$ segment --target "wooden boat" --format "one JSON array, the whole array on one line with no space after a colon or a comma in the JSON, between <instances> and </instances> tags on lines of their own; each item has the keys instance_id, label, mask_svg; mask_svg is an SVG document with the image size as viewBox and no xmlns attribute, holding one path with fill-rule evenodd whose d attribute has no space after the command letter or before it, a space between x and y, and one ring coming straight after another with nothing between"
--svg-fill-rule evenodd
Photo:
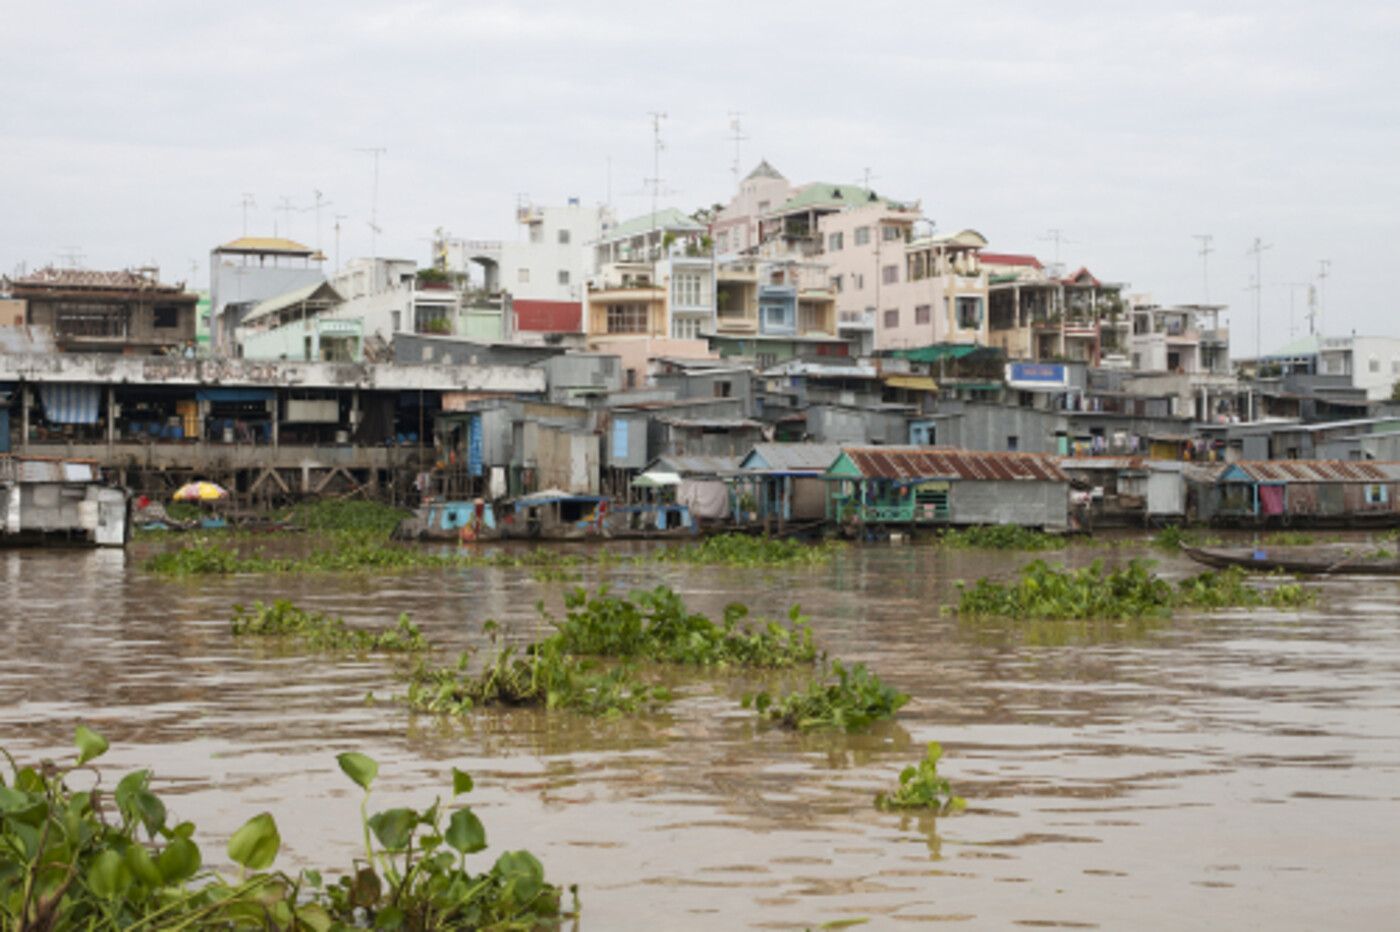
<instances>
[{"instance_id":1,"label":"wooden boat","mask_svg":"<svg viewBox=\"0 0 1400 932\"><path fill-rule=\"evenodd\" d=\"M1195 561L1216 568L1237 566L1250 571L1265 572L1279 571L1313 575L1337 574L1400 575L1400 556L1377 555L1377 551L1388 552L1376 545L1360 545L1353 547L1292 547L1224 548L1182 547L1183 551Z\"/></svg>"},{"instance_id":2,"label":"wooden boat","mask_svg":"<svg viewBox=\"0 0 1400 932\"><path fill-rule=\"evenodd\" d=\"M687 508L673 504L647 504L616 507L604 496L571 494L555 490L547 490L500 503L463 501L428 502L396 527L391 537L398 540L484 542L510 539L572 541L646 539L694 536L698 531Z\"/></svg>"}]
</instances>

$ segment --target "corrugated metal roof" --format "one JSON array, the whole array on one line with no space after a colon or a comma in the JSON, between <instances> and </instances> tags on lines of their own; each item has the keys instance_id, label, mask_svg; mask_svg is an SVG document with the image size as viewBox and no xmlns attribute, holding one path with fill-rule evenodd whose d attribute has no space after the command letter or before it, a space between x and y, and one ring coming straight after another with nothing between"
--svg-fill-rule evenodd
<instances>
[{"instance_id":1,"label":"corrugated metal roof","mask_svg":"<svg viewBox=\"0 0 1400 932\"><path fill-rule=\"evenodd\" d=\"M710 418L656 417L655 421L671 426L686 428L726 429L759 429L763 427L762 423L751 420L739 418Z\"/></svg>"},{"instance_id":2,"label":"corrugated metal roof","mask_svg":"<svg viewBox=\"0 0 1400 932\"><path fill-rule=\"evenodd\" d=\"M739 457L716 455L667 455L659 456L648 466L646 471L652 471L659 466L683 476L692 475L722 475L738 472Z\"/></svg>"},{"instance_id":3,"label":"corrugated metal roof","mask_svg":"<svg viewBox=\"0 0 1400 932\"><path fill-rule=\"evenodd\" d=\"M1259 482L1381 482L1400 478L1400 463L1385 463L1371 462L1279 460L1279 461L1242 462L1233 464L1253 480Z\"/></svg>"},{"instance_id":4,"label":"corrugated metal roof","mask_svg":"<svg viewBox=\"0 0 1400 932\"><path fill-rule=\"evenodd\" d=\"M260 303L243 319L242 323L247 324L282 310L289 308L316 297L324 289L325 293L320 295L321 300L337 304L342 303L343 299L328 282L320 281L268 299ZM326 309L319 307L318 312Z\"/></svg>"},{"instance_id":5,"label":"corrugated metal roof","mask_svg":"<svg viewBox=\"0 0 1400 932\"><path fill-rule=\"evenodd\" d=\"M285 238L271 237L243 237L218 247L219 252L277 253L311 256L315 252L311 248Z\"/></svg>"},{"instance_id":6,"label":"corrugated metal roof","mask_svg":"<svg viewBox=\"0 0 1400 932\"><path fill-rule=\"evenodd\" d=\"M55 289L136 290L180 294L185 294L182 287L162 284L153 277L130 270L107 271L80 269L47 267L11 281L11 285L20 293L32 288ZM196 297L190 293L191 300Z\"/></svg>"},{"instance_id":7,"label":"corrugated metal roof","mask_svg":"<svg viewBox=\"0 0 1400 932\"><path fill-rule=\"evenodd\" d=\"M56 458L3 455L0 459L0 474L12 481L22 483L87 483L97 480L95 460L65 460Z\"/></svg>"},{"instance_id":8,"label":"corrugated metal roof","mask_svg":"<svg viewBox=\"0 0 1400 932\"><path fill-rule=\"evenodd\" d=\"M769 470L779 472L810 472L821 473L828 469L841 453L841 447L837 444L801 443L764 443L755 445L745 460L756 455L766 463Z\"/></svg>"},{"instance_id":9,"label":"corrugated metal roof","mask_svg":"<svg viewBox=\"0 0 1400 932\"><path fill-rule=\"evenodd\" d=\"M1069 481L1053 456L1040 454L994 453L943 450L909 447L844 447L843 451L864 477L907 480L941 478L975 480L1025 480L1063 482Z\"/></svg>"}]
</instances>

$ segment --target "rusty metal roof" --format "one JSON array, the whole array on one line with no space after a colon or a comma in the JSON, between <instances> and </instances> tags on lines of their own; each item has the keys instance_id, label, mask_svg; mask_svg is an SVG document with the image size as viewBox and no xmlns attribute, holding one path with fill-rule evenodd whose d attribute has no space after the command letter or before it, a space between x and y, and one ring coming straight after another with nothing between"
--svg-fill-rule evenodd
<instances>
[{"instance_id":1,"label":"rusty metal roof","mask_svg":"<svg viewBox=\"0 0 1400 932\"><path fill-rule=\"evenodd\" d=\"M994 453L907 447L844 447L843 451L866 478L913 480L942 478L973 480L1021 480L1067 482L1068 478L1052 456L1040 454Z\"/></svg>"},{"instance_id":2,"label":"rusty metal roof","mask_svg":"<svg viewBox=\"0 0 1400 932\"><path fill-rule=\"evenodd\" d=\"M10 281L16 292L24 293L32 289L82 289L165 292L183 295L183 287L163 284L156 280L154 276L131 270L109 271L47 267Z\"/></svg>"},{"instance_id":3,"label":"rusty metal roof","mask_svg":"<svg viewBox=\"0 0 1400 932\"><path fill-rule=\"evenodd\" d=\"M1383 482L1400 478L1400 463L1384 463L1374 462L1278 460L1274 461L1240 462L1233 464L1255 481L1264 482Z\"/></svg>"}]
</instances>

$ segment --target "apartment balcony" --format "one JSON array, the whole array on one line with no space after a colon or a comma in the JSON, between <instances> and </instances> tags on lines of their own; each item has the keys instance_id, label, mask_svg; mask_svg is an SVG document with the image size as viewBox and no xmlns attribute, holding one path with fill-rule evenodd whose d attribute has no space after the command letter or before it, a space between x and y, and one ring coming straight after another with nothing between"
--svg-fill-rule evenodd
<instances>
[{"instance_id":1,"label":"apartment balcony","mask_svg":"<svg viewBox=\"0 0 1400 932\"><path fill-rule=\"evenodd\" d=\"M1229 342L1229 332L1228 328L1218 328L1214 329L1200 331L1200 343L1204 346L1228 346Z\"/></svg>"},{"instance_id":2,"label":"apartment balcony","mask_svg":"<svg viewBox=\"0 0 1400 932\"><path fill-rule=\"evenodd\" d=\"M1167 328L1165 332L1167 342L1174 344L1198 344L1200 341L1200 331L1195 329L1181 328Z\"/></svg>"},{"instance_id":3,"label":"apartment balcony","mask_svg":"<svg viewBox=\"0 0 1400 932\"><path fill-rule=\"evenodd\" d=\"M876 311L839 311L838 316L838 328L842 330L863 330L874 331L876 324Z\"/></svg>"}]
</instances>

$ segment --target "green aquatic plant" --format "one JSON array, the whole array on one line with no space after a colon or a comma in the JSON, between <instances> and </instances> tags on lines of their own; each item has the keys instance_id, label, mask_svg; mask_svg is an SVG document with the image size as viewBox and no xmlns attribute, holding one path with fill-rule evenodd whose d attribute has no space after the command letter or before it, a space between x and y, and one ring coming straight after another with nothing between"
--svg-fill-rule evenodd
<instances>
[{"instance_id":1,"label":"green aquatic plant","mask_svg":"<svg viewBox=\"0 0 1400 932\"><path fill-rule=\"evenodd\" d=\"M909 701L909 696L884 683L860 662L848 668L836 659L830 662L821 676L814 679L801 689L776 698L765 691L742 697L742 707L755 709L761 716L774 720L783 725L805 731L822 729L861 730L877 720L892 718L896 711Z\"/></svg>"},{"instance_id":2,"label":"green aquatic plant","mask_svg":"<svg viewBox=\"0 0 1400 932\"><path fill-rule=\"evenodd\" d=\"M560 621L545 616L555 627L554 637L570 652L588 655L635 657L651 661L703 666L730 665L773 668L813 662L817 657L808 619L795 604L788 612L790 627L761 619L757 629L743 623L748 608L735 602L725 607L723 625L718 625L702 614L690 613L679 596L663 584L649 591L640 590L625 598L612 595L605 585L593 597L580 587L565 595L566 616Z\"/></svg>"},{"instance_id":3,"label":"green aquatic plant","mask_svg":"<svg viewBox=\"0 0 1400 932\"><path fill-rule=\"evenodd\" d=\"M943 753L940 743L930 742L924 759L916 765L907 766L899 776L900 787L892 793L877 795L875 801L877 807L885 810L900 809L929 809L941 815L966 808L966 801L952 792L949 781L938 773L937 764Z\"/></svg>"},{"instance_id":4,"label":"green aquatic plant","mask_svg":"<svg viewBox=\"0 0 1400 932\"><path fill-rule=\"evenodd\" d=\"M560 889L545 880L542 864L526 851L505 852L484 872L468 869L467 858L486 849L485 828L469 807L446 813L438 800L425 811L402 808L367 815L369 787L379 767L371 758L352 753L340 755L341 768L367 793L361 806L366 858L336 883L323 884L321 872L309 869L293 875L271 870L283 841L272 813L257 814L231 835L225 854L239 869L234 879L203 868L203 854L191 822L177 822L152 788L152 772L140 769L124 775L110 792L103 789L95 761L108 750L108 741L80 724L75 733L76 756L66 767L47 759L34 766L20 766L7 751L11 780L0 779L0 927L17 932L81 929L96 932L215 929L279 929L288 932L328 932L367 927L424 930L555 927L562 916ZM93 790L75 790L69 781L78 772L98 776ZM472 789L471 776L454 769L453 798Z\"/></svg>"},{"instance_id":5,"label":"green aquatic plant","mask_svg":"<svg viewBox=\"0 0 1400 932\"><path fill-rule=\"evenodd\" d=\"M794 539L777 539L736 534L725 534L706 538L699 543L665 547L653 552L651 559L658 562L684 563L741 567L815 565L827 563L845 546L835 541L808 543Z\"/></svg>"},{"instance_id":6,"label":"green aquatic plant","mask_svg":"<svg viewBox=\"0 0 1400 932\"><path fill-rule=\"evenodd\" d=\"M1262 538L1261 543L1270 546L1313 546L1317 541L1315 534L1303 531L1278 531L1266 535Z\"/></svg>"},{"instance_id":7,"label":"green aquatic plant","mask_svg":"<svg viewBox=\"0 0 1400 932\"><path fill-rule=\"evenodd\" d=\"M256 600L251 609L233 605L232 631L235 636L293 639L313 650L342 650L396 652L419 652L428 650L432 647L406 614L401 614L394 627L378 632L348 628L341 618L303 610L284 600L274 600L270 605Z\"/></svg>"},{"instance_id":8,"label":"green aquatic plant","mask_svg":"<svg viewBox=\"0 0 1400 932\"><path fill-rule=\"evenodd\" d=\"M948 529L936 538L938 545L950 549L985 549L1030 551L1061 550L1068 546L1068 542L1064 537L1033 530L1016 525L977 525L962 529Z\"/></svg>"},{"instance_id":9,"label":"green aquatic plant","mask_svg":"<svg viewBox=\"0 0 1400 932\"><path fill-rule=\"evenodd\" d=\"M286 517L290 524L315 532L338 531L354 531L386 538L402 520L412 515L410 511L378 502L364 501L332 500L327 499L298 503L292 507Z\"/></svg>"},{"instance_id":10,"label":"green aquatic plant","mask_svg":"<svg viewBox=\"0 0 1400 932\"><path fill-rule=\"evenodd\" d=\"M1073 572L1037 559L1021 569L1016 581L1003 584L984 577L961 593L956 612L967 617L996 616L1017 619L1125 619L1167 615L1175 608L1211 609L1268 605L1281 608L1296 607L1313 601L1313 594L1294 582L1264 589L1247 584L1247 574L1238 567L1219 572L1208 571L1180 581L1176 587L1150 572L1148 562L1135 559L1126 566L1105 572L1101 559Z\"/></svg>"}]
</instances>

